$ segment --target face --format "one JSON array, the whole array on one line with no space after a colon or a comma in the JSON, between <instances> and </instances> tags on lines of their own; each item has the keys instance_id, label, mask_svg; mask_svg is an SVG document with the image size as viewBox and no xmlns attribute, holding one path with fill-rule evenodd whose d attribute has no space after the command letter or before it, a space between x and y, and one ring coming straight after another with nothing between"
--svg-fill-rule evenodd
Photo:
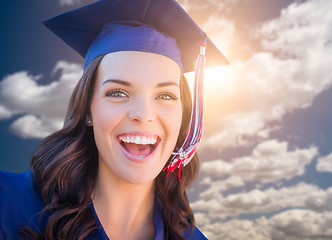
<instances>
[{"instance_id":1,"label":"face","mask_svg":"<svg viewBox=\"0 0 332 240\"><path fill-rule=\"evenodd\" d=\"M99 174L102 172L123 181L136 184L145 183L153 181L163 168L174 149L178 136L182 119L182 110L179 85L181 71L177 63L169 58L158 54L132 51L122 51L105 55L97 70L96 79L90 110L95 140L99 154Z\"/></svg>"}]
</instances>

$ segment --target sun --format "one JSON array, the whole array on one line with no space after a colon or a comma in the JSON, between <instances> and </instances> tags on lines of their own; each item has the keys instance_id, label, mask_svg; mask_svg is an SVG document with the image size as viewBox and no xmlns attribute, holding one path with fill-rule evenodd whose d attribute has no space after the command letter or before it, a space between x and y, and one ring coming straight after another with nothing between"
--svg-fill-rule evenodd
<instances>
[{"instance_id":1,"label":"sun","mask_svg":"<svg viewBox=\"0 0 332 240\"><path fill-rule=\"evenodd\" d=\"M221 89L225 90L226 88L229 92L231 86L232 86L230 70L229 71L229 66L222 66L220 67L214 67L205 69L204 78L204 89L205 94L207 94L212 93ZM195 72L190 72L185 74L185 76L188 81L189 87L190 85L191 92L193 91L194 73Z\"/></svg>"}]
</instances>

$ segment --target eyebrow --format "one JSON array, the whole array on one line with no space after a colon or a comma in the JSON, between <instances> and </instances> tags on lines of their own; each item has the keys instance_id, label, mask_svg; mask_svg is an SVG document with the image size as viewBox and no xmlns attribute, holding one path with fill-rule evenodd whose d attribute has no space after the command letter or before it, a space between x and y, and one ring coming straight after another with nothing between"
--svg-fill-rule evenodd
<instances>
[{"instance_id":1,"label":"eyebrow","mask_svg":"<svg viewBox=\"0 0 332 240\"><path fill-rule=\"evenodd\" d=\"M126 86L132 86L132 84L126 81L114 79L107 79L109 80L105 80L102 84L103 86L105 83L112 82Z\"/></svg>"},{"instance_id":2,"label":"eyebrow","mask_svg":"<svg viewBox=\"0 0 332 240\"><path fill-rule=\"evenodd\" d=\"M109 80L105 80L102 84L103 85L109 82L111 82L119 84L130 87L131 86L133 85L129 82L123 80L113 79L107 79ZM175 82L161 82L156 85L157 88L160 88L170 86L175 86L179 87L179 85Z\"/></svg>"},{"instance_id":3,"label":"eyebrow","mask_svg":"<svg viewBox=\"0 0 332 240\"><path fill-rule=\"evenodd\" d=\"M161 82L163 83L158 83L156 86L156 87L161 88L161 87L174 86L172 85L179 87L179 85L175 82Z\"/></svg>"}]
</instances>

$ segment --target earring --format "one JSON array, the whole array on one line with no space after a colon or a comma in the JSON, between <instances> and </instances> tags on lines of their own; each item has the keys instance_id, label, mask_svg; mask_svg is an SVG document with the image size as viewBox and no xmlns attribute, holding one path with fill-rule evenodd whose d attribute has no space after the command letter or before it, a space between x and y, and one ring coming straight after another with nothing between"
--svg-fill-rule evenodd
<instances>
[{"instance_id":1,"label":"earring","mask_svg":"<svg viewBox=\"0 0 332 240\"><path fill-rule=\"evenodd\" d=\"M88 124L91 124L91 120L88 120Z\"/></svg>"},{"instance_id":2,"label":"earring","mask_svg":"<svg viewBox=\"0 0 332 240\"><path fill-rule=\"evenodd\" d=\"M92 120L87 120L87 124L88 126L92 126Z\"/></svg>"}]
</instances>

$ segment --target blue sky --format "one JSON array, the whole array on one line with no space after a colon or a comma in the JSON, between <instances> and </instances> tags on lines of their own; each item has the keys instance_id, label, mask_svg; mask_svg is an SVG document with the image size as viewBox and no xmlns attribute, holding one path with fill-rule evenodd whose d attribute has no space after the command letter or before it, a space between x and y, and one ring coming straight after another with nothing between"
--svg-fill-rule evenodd
<instances>
[{"instance_id":1,"label":"blue sky","mask_svg":"<svg viewBox=\"0 0 332 240\"><path fill-rule=\"evenodd\" d=\"M332 239L332 129L331 125L332 79L331 71L332 61L332 15L332 2L328 0L297 1L285 0L276 1L270 0L182 0L178 1L208 34L231 61L232 65L206 70L205 93L205 131L199 154L201 165L200 175L189 191L191 206L195 213L197 224L210 239ZM0 82L0 170L19 172L29 169L29 161L32 153L42 138L61 127L69 96L82 71L82 58L41 25L42 20L93 1L65 0L51 1L39 0L11 1L0 2L1 55ZM187 74L188 80L192 80L192 74Z\"/></svg>"}]
</instances>

